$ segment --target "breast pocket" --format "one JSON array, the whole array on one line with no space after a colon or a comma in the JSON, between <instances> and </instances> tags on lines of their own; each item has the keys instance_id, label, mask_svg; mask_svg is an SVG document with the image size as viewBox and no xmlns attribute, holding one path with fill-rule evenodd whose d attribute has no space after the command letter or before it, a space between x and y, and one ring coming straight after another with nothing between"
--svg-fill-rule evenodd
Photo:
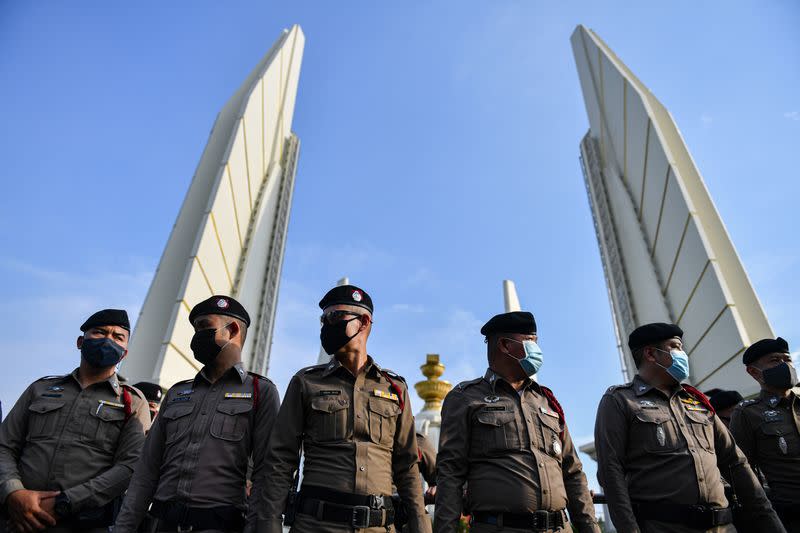
<instances>
[{"instance_id":1,"label":"breast pocket","mask_svg":"<svg viewBox=\"0 0 800 533\"><path fill-rule=\"evenodd\" d=\"M632 443L632 448L642 447L647 453L665 453L674 451L680 447L680 442L675 423L670 415L660 411L641 410L636 413L630 436Z\"/></svg>"},{"instance_id":2,"label":"breast pocket","mask_svg":"<svg viewBox=\"0 0 800 533\"><path fill-rule=\"evenodd\" d=\"M308 433L311 438L318 442L326 442L346 439L348 429L349 399L336 396L312 397L309 414Z\"/></svg>"},{"instance_id":3,"label":"breast pocket","mask_svg":"<svg viewBox=\"0 0 800 533\"><path fill-rule=\"evenodd\" d=\"M94 408L90 410L90 414L84 418L81 434L81 440L91 446L105 451L111 453L115 448L125 420L125 414L123 409L104 405L100 409Z\"/></svg>"},{"instance_id":4,"label":"breast pocket","mask_svg":"<svg viewBox=\"0 0 800 533\"><path fill-rule=\"evenodd\" d=\"M170 405L163 411L157 415L165 420L165 442L168 444L175 442L185 434L190 427L191 415L194 409L194 404L190 404Z\"/></svg>"},{"instance_id":5,"label":"breast pocket","mask_svg":"<svg viewBox=\"0 0 800 533\"><path fill-rule=\"evenodd\" d=\"M491 411L481 410L476 415L472 430L472 449L480 455L497 453L519 448L520 442L516 424L514 412L510 411Z\"/></svg>"},{"instance_id":6,"label":"breast pocket","mask_svg":"<svg viewBox=\"0 0 800 533\"><path fill-rule=\"evenodd\" d=\"M562 427L559 418L539 411L538 416L540 423L540 434L541 438L540 449L552 456L560 460L562 455L562 448L561 435Z\"/></svg>"},{"instance_id":7,"label":"breast pocket","mask_svg":"<svg viewBox=\"0 0 800 533\"><path fill-rule=\"evenodd\" d=\"M250 414L252 410L252 403L248 402L223 402L218 405L211 426L211 435L217 438L229 441L239 441L244 437L250 422Z\"/></svg>"},{"instance_id":8,"label":"breast pocket","mask_svg":"<svg viewBox=\"0 0 800 533\"><path fill-rule=\"evenodd\" d=\"M31 440L39 440L54 436L58 423L60 410L64 407L65 401L38 400L31 403L29 407L29 427L28 438Z\"/></svg>"},{"instance_id":9,"label":"breast pocket","mask_svg":"<svg viewBox=\"0 0 800 533\"><path fill-rule=\"evenodd\" d=\"M369 414L369 432L371 441L384 446L391 447L396 433L397 417L402 412L398 404L390 400L374 398L369 398L368 404Z\"/></svg>"},{"instance_id":10,"label":"breast pocket","mask_svg":"<svg viewBox=\"0 0 800 533\"><path fill-rule=\"evenodd\" d=\"M712 420L707 412L695 411L687 411L686 415L691 427L691 431L700 446L707 451L714 453L714 429Z\"/></svg>"},{"instance_id":11,"label":"breast pocket","mask_svg":"<svg viewBox=\"0 0 800 533\"><path fill-rule=\"evenodd\" d=\"M800 438L797 431L791 423L781 421L779 422L768 422L762 423L758 432L758 441L759 452L767 456L783 458L800 456Z\"/></svg>"}]
</instances>

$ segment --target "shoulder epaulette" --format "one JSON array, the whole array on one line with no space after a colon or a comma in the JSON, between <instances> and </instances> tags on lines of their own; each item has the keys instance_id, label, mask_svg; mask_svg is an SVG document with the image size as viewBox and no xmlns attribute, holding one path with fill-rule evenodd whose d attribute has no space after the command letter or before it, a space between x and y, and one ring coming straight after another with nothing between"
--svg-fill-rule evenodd
<instances>
[{"instance_id":1,"label":"shoulder epaulette","mask_svg":"<svg viewBox=\"0 0 800 533\"><path fill-rule=\"evenodd\" d=\"M476 385L482 381L484 377L480 377L475 379L462 382L460 382L457 386L456 384L456 389L461 391L471 386Z\"/></svg>"},{"instance_id":2,"label":"shoulder epaulette","mask_svg":"<svg viewBox=\"0 0 800 533\"><path fill-rule=\"evenodd\" d=\"M318 364L303 368L296 373L300 374L308 373L310 372L322 370L327 367L328 363L324 363L322 364Z\"/></svg>"},{"instance_id":3,"label":"shoulder epaulette","mask_svg":"<svg viewBox=\"0 0 800 533\"><path fill-rule=\"evenodd\" d=\"M126 389L133 393L136 396L143 401L147 402L147 401L143 393L137 388L133 386L124 383L120 383L120 386L124 389Z\"/></svg>"},{"instance_id":4,"label":"shoulder epaulette","mask_svg":"<svg viewBox=\"0 0 800 533\"><path fill-rule=\"evenodd\" d=\"M254 372L248 371L247 374L254 378L259 379L270 382L271 384L271 380L267 377Z\"/></svg>"},{"instance_id":5,"label":"shoulder epaulette","mask_svg":"<svg viewBox=\"0 0 800 533\"><path fill-rule=\"evenodd\" d=\"M194 378L189 378L191 379L188 379L176 382L171 388L181 384L193 382L194 380Z\"/></svg>"},{"instance_id":6,"label":"shoulder epaulette","mask_svg":"<svg viewBox=\"0 0 800 533\"><path fill-rule=\"evenodd\" d=\"M547 387L540 385L540 390L541 388L543 395L547 398L549 406L558 414L560 421L563 427L565 424L565 417L563 409L552 391L552 390ZM562 429L559 435L563 441L564 430Z\"/></svg>"},{"instance_id":7,"label":"shoulder epaulette","mask_svg":"<svg viewBox=\"0 0 800 533\"><path fill-rule=\"evenodd\" d=\"M615 391L620 389L631 388L633 384L633 382L627 382L629 383L618 385L614 385L608 388L605 394L609 394L615 392Z\"/></svg>"},{"instance_id":8,"label":"shoulder epaulette","mask_svg":"<svg viewBox=\"0 0 800 533\"><path fill-rule=\"evenodd\" d=\"M35 381L42 381L60 379L61 379L67 376L65 375L50 375L39 378Z\"/></svg>"},{"instance_id":9,"label":"shoulder epaulette","mask_svg":"<svg viewBox=\"0 0 800 533\"><path fill-rule=\"evenodd\" d=\"M391 370L385 369L381 369L382 372L386 374L390 377L401 381L406 385L406 381L404 377Z\"/></svg>"}]
</instances>

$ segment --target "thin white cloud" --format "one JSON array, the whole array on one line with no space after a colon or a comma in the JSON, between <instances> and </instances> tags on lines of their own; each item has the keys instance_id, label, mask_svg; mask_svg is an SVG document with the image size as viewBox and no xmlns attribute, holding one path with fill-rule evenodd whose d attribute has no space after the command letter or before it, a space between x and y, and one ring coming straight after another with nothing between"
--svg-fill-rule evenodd
<instances>
[{"instance_id":1,"label":"thin white cloud","mask_svg":"<svg viewBox=\"0 0 800 533\"><path fill-rule=\"evenodd\" d=\"M714 119L713 118L709 113L705 112L703 114L702 112L700 119L704 127L710 127L712 124Z\"/></svg>"},{"instance_id":2,"label":"thin white cloud","mask_svg":"<svg viewBox=\"0 0 800 533\"><path fill-rule=\"evenodd\" d=\"M396 303L390 306L391 311L399 312L420 313L425 312L425 307L419 304Z\"/></svg>"},{"instance_id":3,"label":"thin white cloud","mask_svg":"<svg viewBox=\"0 0 800 533\"><path fill-rule=\"evenodd\" d=\"M800 121L800 112L798 111L788 111L783 114L784 117L790 120L796 121Z\"/></svg>"}]
</instances>

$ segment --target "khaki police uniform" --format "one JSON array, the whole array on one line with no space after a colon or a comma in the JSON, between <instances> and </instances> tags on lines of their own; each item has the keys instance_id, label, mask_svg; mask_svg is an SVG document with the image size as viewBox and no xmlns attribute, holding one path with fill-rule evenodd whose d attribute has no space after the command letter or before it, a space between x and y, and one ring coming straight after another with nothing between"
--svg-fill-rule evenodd
<instances>
[{"instance_id":1,"label":"khaki police uniform","mask_svg":"<svg viewBox=\"0 0 800 533\"><path fill-rule=\"evenodd\" d=\"M60 520L55 528L47 528L47 532L86 531L107 531L107 526L111 525L118 501L127 487L135 464L139 457L150 421L148 404L139 391L120 385L117 375L82 389L76 368L71 374L41 378L28 387L0 426L0 500L4 505L9 494L17 490L62 491L69 499L72 517ZM106 527L94 528L86 521L78 523L78 519L107 521Z\"/></svg>"},{"instance_id":2,"label":"khaki police uniform","mask_svg":"<svg viewBox=\"0 0 800 533\"><path fill-rule=\"evenodd\" d=\"M209 382L202 370L193 379L177 383L165 394L160 412L154 421L116 523L116 533L131 533L136 531L152 504L150 511L157 523L157 531L176 531L179 525L186 530L199 531L239 531L243 529L246 506L245 487L249 457L253 463L253 499L257 500L264 487L264 452L279 405L278 393L273 383L265 377L246 372L239 362L214 383Z\"/></svg>"},{"instance_id":3,"label":"khaki police uniform","mask_svg":"<svg viewBox=\"0 0 800 533\"><path fill-rule=\"evenodd\" d=\"M769 486L772 504L789 532L800 532L800 431L800 386L789 390L789 396L782 398L763 390L757 398L741 402L732 415L730 430L751 465L760 469L764 475Z\"/></svg>"},{"instance_id":4,"label":"khaki police uniform","mask_svg":"<svg viewBox=\"0 0 800 533\"><path fill-rule=\"evenodd\" d=\"M519 392L489 368L483 377L459 384L447 396L444 402L439 446L435 527L437 533L455 532L463 510L478 519L488 514L490 523L473 523L471 532L569 531L564 513L568 509L573 529L582 532L599 532L585 474L566 425L543 387L530 379ZM507 524L511 515L534 515L541 529L512 527ZM462 509L464 484L466 484L466 509Z\"/></svg>"},{"instance_id":5,"label":"khaki police uniform","mask_svg":"<svg viewBox=\"0 0 800 533\"><path fill-rule=\"evenodd\" d=\"M429 438L421 433L416 433L419 462L419 469L422 476L426 483L430 486L436 485L436 460L437 452Z\"/></svg>"},{"instance_id":6,"label":"khaki police uniform","mask_svg":"<svg viewBox=\"0 0 800 533\"><path fill-rule=\"evenodd\" d=\"M722 474L733 481L739 501L759 525L759 532L784 531L759 483L727 429L706 403L707 399L698 392L675 385L670 395L666 395L637 375L631 383L610 388L600 401L595 429L595 443L598 459L598 479L604 489L612 519L617 530L627 532L736 532L730 521L729 503L724 494ZM714 526L705 520L715 520L727 524ZM675 517L682 519L682 523L670 522Z\"/></svg>"},{"instance_id":7,"label":"khaki police uniform","mask_svg":"<svg viewBox=\"0 0 800 533\"><path fill-rule=\"evenodd\" d=\"M372 533L394 531L394 526L362 527L367 519L374 520L389 516L393 480L410 517L405 531L430 532L430 522L424 511L413 417L406 384L399 375L380 368L370 356L364 369L355 377L334 357L330 363L309 367L296 373L288 387L270 443L267 458L268 482L261 501L255 502L259 516L259 530L274 533L282 532L282 516L290 488L293 473L298 467L301 450L304 455L303 479L292 532L337 533L357 530ZM351 523L331 519L334 515L354 517Z\"/></svg>"}]
</instances>

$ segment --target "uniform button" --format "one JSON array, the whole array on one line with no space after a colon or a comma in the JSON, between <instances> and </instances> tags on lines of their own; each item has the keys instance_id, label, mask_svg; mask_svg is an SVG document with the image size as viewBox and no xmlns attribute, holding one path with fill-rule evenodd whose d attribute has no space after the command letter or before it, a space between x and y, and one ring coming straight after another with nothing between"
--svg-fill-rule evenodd
<instances>
[{"instance_id":1,"label":"uniform button","mask_svg":"<svg viewBox=\"0 0 800 533\"><path fill-rule=\"evenodd\" d=\"M548 493L548 489L544 489L543 492L543 494L547 494Z\"/></svg>"},{"instance_id":2,"label":"uniform button","mask_svg":"<svg viewBox=\"0 0 800 533\"><path fill-rule=\"evenodd\" d=\"M542 463L541 461L539 464L540 467L543 467L544 465L543 461Z\"/></svg>"},{"instance_id":3,"label":"uniform button","mask_svg":"<svg viewBox=\"0 0 800 533\"><path fill-rule=\"evenodd\" d=\"M705 479L701 477L699 478L698 479L699 482L703 482L704 480Z\"/></svg>"},{"instance_id":4,"label":"uniform button","mask_svg":"<svg viewBox=\"0 0 800 533\"><path fill-rule=\"evenodd\" d=\"M361 414L359 413L357 414L356 415L357 418L361 418Z\"/></svg>"},{"instance_id":5,"label":"uniform button","mask_svg":"<svg viewBox=\"0 0 800 533\"><path fill-rule=\"evenodd\" d=\"M361 471L365 471L365 466L363 465L359 467L360 472Z\"/></svg>"},{"instance_id":6,"label":"uniform button","mask_svg":"<svg viewBox=\"0 0 800 533\"><path fill-rule=\"evenodd\" d=\"M215 385L213 388L212 386L212 391L216 391L217 389L217 388Z\"/></svg>"}]
</instances>

